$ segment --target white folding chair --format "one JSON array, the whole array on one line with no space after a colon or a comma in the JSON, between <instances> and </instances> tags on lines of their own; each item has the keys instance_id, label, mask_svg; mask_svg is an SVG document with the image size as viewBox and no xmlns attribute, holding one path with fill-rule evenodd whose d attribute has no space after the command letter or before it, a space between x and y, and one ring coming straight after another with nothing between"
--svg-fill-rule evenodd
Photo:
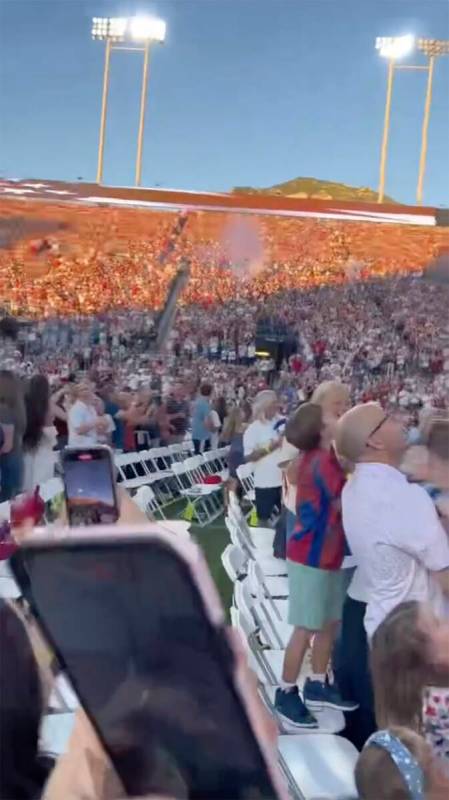
<instances>
[{"instance_id":1,"label":"white folding chair","mask_svg":"<svg viewBox=\"0 0 449 800\"><path fill-rule=\"evenodd\" d=\"M151 486L147 485L148 486L141 486L137 491L133 498L134 501L143 512L150 518L159 515L165 520L165 517L162 506Z\"/></svg>"},{"instance_id":2,"label":"white folding chair","mask_svg":"<svg viewBox=\"0 0 449 800\"><path fill-rule=\"evenodd\" d=\"M116 454L114 459L118 472L118 480L126 489L137 489L150 483L148 472L145 467L143 460L143 454L145 451L137 452Z\"/></svg>"},{"instance_id":3,"label":"white folding chair","mask_svg":"<svg viewBox=\"0 0 449 800\"><path fill-rule=\"evenodd\" d=\"M216 455L218 459L221 464L221 468L223 469L228 466L227 465L227 458L230 451L230 445L227 445L220 448L216 451Z\"/></svg>"},{"instance_id":4,"label":"white folding chair","mask_svg":"<svg viewBox=\"0 0 449 800\"><path fill-rule=\"evenodd\" d=\"M244 536L248 541L250 545L256 549L272 555L275 531L270 528L249 526L247 521L236 497L235 492L230 491L228 498L228 514L236 523Z\"/></svg>"},{"instance_id":5,"label":"white folding chair","mask_svg":"<svg viewBox=\"0 0 449 800\"><path fill-rule=\"evenodd\" d=\"M272 596L271 588L280 589L288 592L288 582L286 578L279 579L284 582L280 587L269 584L268 581L279 580L278 578L266 578L257 567L256 562L249 562L249 567L248 571L250 579L251 593L260 602L264 601L269 607L274 618L280 621L287 620L288 612L288 597L281 598Z\"/></svg>"},{"instance_id":6,"label":"white folding chair","mask_svg":"<svg viewBox=\"0 0 449 800\"><path fill-rule=\"evenodd\" d=\"M279 620L273 617L272 613L268 612L266 606L252 596L249 580L239 580L234 586L234 598L235 604L238 609L242 609L253 617L259 628L263 643L272 649L285 649L290 639L293 629L287 622Z\"/></svg>"},{"instance_id":7,"label":"white folding chair","mask_svg":"<svg viewBox=\"0 0 449 800\"><path fill-rule=\"evenodd\" d=\"M184 457L184 451L182 443L175 443L168 446L168 450L171 458L171 464L174 461L181 461Z\"/></svg>"},{"instance_id":8,"label":"white folding chair","mask_svg":"<svg viewBox=\"0 0 449 800\"><path fill-rule=\"evenodd\" d=\"M192 486L196 484L201 482L204 477L206 472L203 466L202 454L191 456L184 460L184 465L187 473L189 473L191 477Z\"/></svg>"},{"instance_id":9,"label":"white folding chair","mask_svg":"<svg viewBox=\"0 0 449 800\"><path fill-rule=\"evenodd\" d=\"M253 464L249 463L245 463L237 467L236 472L240 483L242 487L244 500L247 500L250 505L250 513L254 507L255 501L254 470Z\"/></svg>"},{"instance_id":10,"label":"white folding chair","mask_svg":"<svg viewBox=\"0 0 449 800\"><path fill-rule=\"evenodd\" d=\"M237 546L232 544L229 544L222 553L221 560L226 573L233 584L234 584L243 576L247 575L247 558L243 550Z\"/></svg>"},{"instance_id":11,"label":"white folding chair","mask_svg":"<svg viewBox=\"0 0 449 800\"><path fill-rule=\"evenodd\" d=\"M293 736L279 736L278 743L280 765L286 777L293 796L305 800L348 800L357 798L357 794L354 777L355 768L359 753L352 743L342 737L320 732L309 732Z\"/></svg>"},{"instance_id":12,"label":"white folding chair","mask_svg":"<svg viewBox=\"0 0 449 800\"><path fill-rule=\"evenodd\" d=\"M289 593L288 584L288 579L283 576L275 576L273 577L265 576L258 562L251 560L249 563L249 575L251 582L252 592L257 597L262 588L265 596L275 599L287 598Z\"/></svg>"},{"instance_id":13,"label":"white folding chair","mask_svg":"<svg viewBox=\"0 0 449 800\"><path fill-rule=\"evenodd\" d=\"M208 474L219 475L223 482L229 478L229 470L223 467L223 464L221 460L218 456L219 451L217 450L215 451L208 451L202 454L202 458L204 467Z\"/></svg>"},{"instance_id":14,"label":"white folding chair","mask_svg":"<svg viewBox=\"0 0 449 800\"><path fill-rule=\"evenodd\" d=\"M194 447L192 437L190 433L187 433L184 439L181 444L182 444L184 456L188 456L192 454L194 451Z\"/></svg>"},{"instance_id":15,"label":"white folding chair","mask_svg":"<svg viewBox=\"0 0 449 800\"><path fill-rule=\"evenodd\" d=\"M236 628L240 631L250 653L252 665L260 682L266 685L273 686L279 685L281 677L284 655L284 651L267 650L263 648L258 640L258 629L252 617L247 614L241 609L236 609L234 616L234 623Z\"/></svg>"},{"instance_id":16,"label":"white folding chair","mask_svg":"<svg viewBox=\"0 0 449 800\"><path fill-rule=\"evenodd\" d=\"M149 475L154 479L162 479L164 478L168 480L173 476L173 472L171 468L171 460L168 448L156 448L154 447L149 449L140 451L140 455L143 467L148 475ZM170 463L170 467L166 466Z\"/></svg>"},{"instance_id":17,"label":"white folding chair","mask_svg":"<svg viewBox=\"0 0 449 800\"><path fill-rule=\"evenodd\" d=\"M153 463L155 467L154 471L161 475L165 474L167 476L172 474L171 465L171 456L169 447L154 447L147 451L149 458Z\"/></svg>"},{"instance_id":18,"label":"white folding chair","mask_svg":"<svg viewBox=\"0 0 449 800\"><path fill-rule=\"evenodd\" d=\"M204 473L201 468L202 461L200 456L195 456L185 460L183 464L172 464L173 473L178 483L180 494L187 499L187 506L184 512L191 521L195 521L201 528L207 525L223 513L223 497L221 484L207 484L203 482Z\"/></svg>"},{"instance_id":19,"label":"white folding chair","mask_svg":"<svg viewBox=\"0 0 449 800\"><path fill-rule=\"evenodd\" d=\"M316 730L304 729L304 733L279 715L275 706L275 692L281 681L285 650L277 649L268 649L260 644L260 631L253 617L244 609L234 607L231 617L232 625L240 631L249 653L249 665L257 675L259 681L262 685L262 699L275 718L281 732L291 735L299 740L302 735L317 735L321 733L332 734L341 732L345 726L344 716L342 712L330 709L324 709L314 712L318 725ZM299 689L303 686L307 673L308 666L305 664L298 681Z\"/></svg>"},{"instance_id":20,"label":"white folding chair","mask_svg":"<svg viewBox=\"0 0 449 800\"><path fill-rule=\"evenodd\" d=\"M241 547L247 554L249 558L258 562L265 576L286 576L286 563L283 559L278 559L271 555L260 552L246 539L238 525L228 515L225 519L225 523L230 535L231 541Z\"/></svg>"}]
</instances>

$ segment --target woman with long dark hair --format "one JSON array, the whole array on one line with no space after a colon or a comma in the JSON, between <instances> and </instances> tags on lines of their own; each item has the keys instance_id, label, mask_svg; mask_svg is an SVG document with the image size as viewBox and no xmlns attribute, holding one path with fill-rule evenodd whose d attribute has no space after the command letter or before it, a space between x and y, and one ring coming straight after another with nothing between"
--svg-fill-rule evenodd
<instances>
[{"instance_id":1,"label":"woman with long dark hair","mask_svg":"<svg viewBox=\"0 0 449 800\"><path fill-rule=\"evenodd\" d=\"M57 431L53 424L53 415L49 383L46 377L42 375L36 375L31 378L26 389L25 400L27 419L27 425L23 439L24 455L24 471L23 490L32 492L36 487L53 477L54 473L55 456L54 449L57 439Z\"/></svg>"},{"instance_id":2,"label":"woman with long dark hair","mask_svg":"<svg viewBox=\"0 0 449 800\"><path fill-rule=\"evenodd\" d=\"M8 501L14 497L21 489L23 477L23 436L26 425L26 414L23 389L21 381L12 372L5 370L0 370L0 425L5 426L10 430L11 434L10 446L0 454L0 502Z\"/></svg>"},{"instance_id":3,"label":"woman with long dark hair","mask_svg":"<svg viewBox=\"0 0 449 800\"><path fill-rule=\"evenodd\" d=\"M40 680L30 641L22 621L6 601L0 599L0 716L0 800L38 800L49 773L50 759L38 755L39 732L43 707L43 701Z\"/></svg>"}]
</instances>

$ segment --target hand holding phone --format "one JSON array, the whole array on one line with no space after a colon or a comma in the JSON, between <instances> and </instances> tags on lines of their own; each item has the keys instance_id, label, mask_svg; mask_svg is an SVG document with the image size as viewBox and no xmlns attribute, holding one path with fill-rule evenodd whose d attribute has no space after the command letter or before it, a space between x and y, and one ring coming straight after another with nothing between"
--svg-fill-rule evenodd
<instances>
[{"instance_id":1,"label":"hand holding phone","mask_svg":"<svg viewBox=\"0 0 449 800\"><path fill-rule=\"evenodd\" d=\"M96 538L92 531L81 531L79 536L55 543L29 542L13 558L10 567L70 681L129 797L160 796L186 800L283 800L286 796L277 772L272 733L247 674L223 625L223 617L216 592L199 551L190 543L181 542L172 534L154 533L110 539L104 530Z\"/></svg>"},{"instance_id":2,"label":"hand holding phone","mask_svg":"<svg viewBox=\"0 0 449 800\"><path fill-rule=\"evenodd\" d=\"M114 465L112 459L112 454L109 448L105 446L86 448L66 448L62 453L61 459L68 520L70 526L84 526L115 523L119 516Z\"/></svg>"}]
</instances>

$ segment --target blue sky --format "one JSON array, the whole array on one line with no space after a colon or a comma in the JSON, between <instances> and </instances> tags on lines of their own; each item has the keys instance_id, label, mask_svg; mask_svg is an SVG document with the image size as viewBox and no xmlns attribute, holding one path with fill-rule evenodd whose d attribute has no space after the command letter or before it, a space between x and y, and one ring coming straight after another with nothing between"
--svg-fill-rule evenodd
<instances>
[{"instance_id":1,"label":"blue sky","mask_svg":"<svg viewBox=\"0 0 449 800\"><path fill-rule=\"evenodd\" d=\"M155 12L168 21L167 44L156 48L152 57L142 183L189 189L226 190L235 185L266 186L299 176L310 176L376 188L386 80L386 65L373 48L376 35L394 35L411 31L434 38L449 38L449 0L153 0L107 0L0 0L0 175L74 180L81 175L86 180L95 180L104 46L90 40L90 18L95 15L123 16L129 13ZM105 164L105 183L128 186L133 182L141 72L137 53L113 55ZM399 72L394 91L391 140L386 191L403 202L414 202L426 73ZM449 60L448 56L437 62L424 199L429 204L449 206Z\"/></svg>"}]
</instances>

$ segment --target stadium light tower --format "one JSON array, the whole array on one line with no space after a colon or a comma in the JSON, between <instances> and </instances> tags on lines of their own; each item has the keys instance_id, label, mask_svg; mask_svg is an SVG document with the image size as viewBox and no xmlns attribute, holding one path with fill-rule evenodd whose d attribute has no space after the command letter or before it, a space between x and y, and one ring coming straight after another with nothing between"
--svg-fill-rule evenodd
<instances>
[{"instance_id":1,"label":"stadium light tower","mask_svg":"<svg viewBox=\"0 0 449 800\"><path fill-rule=\"evenodd\" d=\"M378 198L378 202L382 203L384 198L386 170L392 99L393 81L395 70L427 71L428 75L422 130L421 145L416 199L418 204L422 204L423 192L423 186L426 163L428 139L428 132L432 95L435 58L439 56L449 54L449 41L425 39L421 38L417 39L410 33L399 37L377 37L376 42L376 48L382 57L388 58L387 92L386 97L381 153ZM398 65L396 62L416 50L422 52L428 59L428 65Z\"/></svg>"},{"instance_id":2,"label":"stadium light tower","mask_svg":"<svg viewBox=\"0 0 449 800\"><path fill-rule=\"evenodd\" d=\"M166 23L161 19L147 16L146 17L106 18L94 17L92 21L92 39L106 42L100 127L97 169L97 183L101 183L103 178L103 169L105 134L109 88L110 58L113 50L143 52L144 56L137 147L135 182L136 186L141 186L142 167L143 139L147 98L149 55L151 45L155 43L164 43L166 33Z\"/></svg>"}]
</instances>

